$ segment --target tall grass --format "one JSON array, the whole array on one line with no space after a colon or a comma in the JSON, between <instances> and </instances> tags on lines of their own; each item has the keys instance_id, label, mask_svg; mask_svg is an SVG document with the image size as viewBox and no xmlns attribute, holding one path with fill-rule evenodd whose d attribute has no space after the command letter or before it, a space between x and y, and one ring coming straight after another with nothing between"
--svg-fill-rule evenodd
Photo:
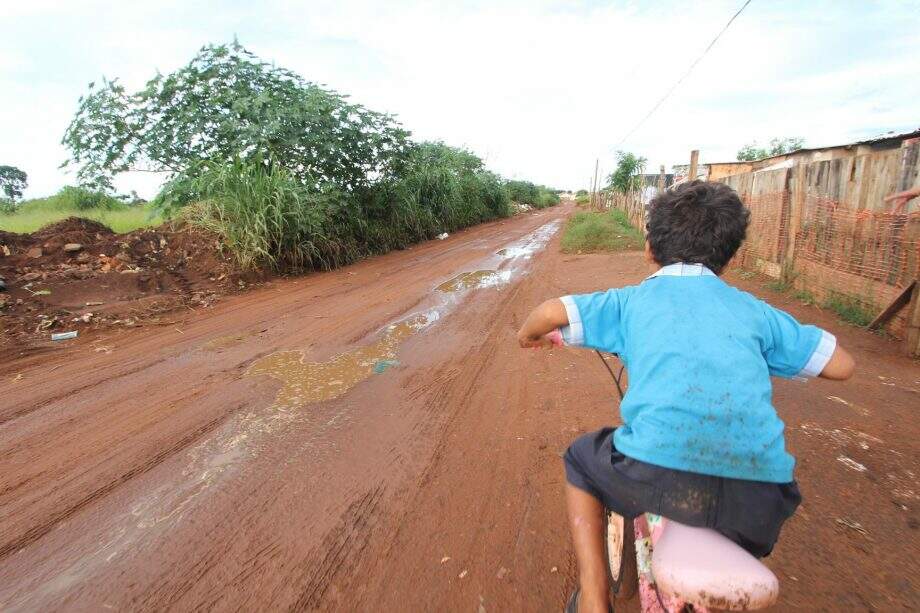
<instances>
[{"instance_id":1,"label":"tall grass","mask_svg":"<svg viewBox=\"0 0 920 613\"><path fill-rule=\"evenodd\" d=\"M615 209L607 212L580 211L573 214L566 224L561 240L562 250L567 253L616 251L641 249L645 241L641 232L630 225L626 213Z\"/></svg>"},{"instance_id":2,"label":"tall grass","mask_svg":"<svg viewBox=\"0 0 920 613\"><path fill-rule=\"evenodd\" d=\"M222 244L234 254L245 269L260 266L302 268L306 267L327 268L352 256L345 245L337 245L330 235L334 230L334 220L337 209L345 206L343 198L337 193L312 193L298 183L281 167L269 169L261 165L236 161L230 164L206 165L197 169L194 175L183 175L166 186L158 198L157 204L162 205L176 198L194 197L198 202L183 209L179 216L187 222L215 233L221 238Z\"/></svg>"},{"instance_id":3,"label":"tall grass","mask_svg":"<svg viewBox=\"0 0 920 613\"><path fill-rule=\"evenodd\" d=\"M276 269L329 269L365 256L402 248L435 235L511 214L510 200L497 176L482 169L478 157L471 160L465 152L432 142L419 147L408 159L397 176L384 179L369 188L350 193L304 185L284 169L257 159L226 164L205 164L167 184L155 203L167 209L190 202L180 215L189 223L217 233L244 268L267 266Z\"/></svg>"},{"instance_id":4,"label":"tall grass","mask_svg":"<svg viewBox=\"0 0 920 613\"><path fill-rule=\"evenodd\" d=\"M0 229L11 232L24 233L33 232L49 224L73 216L91 219L102 223L118 233L128 232L138 228L158 224L164 220L162 214L151 205L128 205L108 195L77 187L63 187L59 193L49 197L27 200L17 205L8 212L0 215Z\"/></svg>"}]
</instances>

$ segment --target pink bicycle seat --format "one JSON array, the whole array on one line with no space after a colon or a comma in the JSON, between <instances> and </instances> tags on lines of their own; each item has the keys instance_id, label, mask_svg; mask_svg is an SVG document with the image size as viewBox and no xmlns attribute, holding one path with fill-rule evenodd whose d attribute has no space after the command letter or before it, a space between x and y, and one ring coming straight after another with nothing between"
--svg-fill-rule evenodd
<instances>
[{"instance_id":1,"label":"pink bicycle seat","mask_svg":"<svg viewBox=\"0 0 920 613\"><path fill-rule=\"evenodd\" d=\"M714 530L687 526L667 519L662 534L655 543L652 558L652 574L657 585L662 592L691 603L713 608L737 611L760 609L775 603L779 592L779 584L775 575L754 557L738 545Z\"/></svg>"}]
</instances>

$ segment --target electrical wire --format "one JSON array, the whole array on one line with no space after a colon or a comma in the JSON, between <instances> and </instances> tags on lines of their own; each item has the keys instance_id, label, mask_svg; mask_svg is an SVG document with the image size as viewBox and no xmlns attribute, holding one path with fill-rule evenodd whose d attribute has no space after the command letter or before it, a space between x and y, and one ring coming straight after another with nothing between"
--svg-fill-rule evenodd
<instances>
[{"instance_id":1,"label":"electrical wire","mask_svg":"<svg viewBox=\"0 0 920 613\"><path fill-rule=\"evenodd\" d=\"M672 94L676 89L690 74L693 70L711 49L735 20L745 9L750 4L752 0L746 0L740 8L731 18L722 29L690 66L687 70L657 102L648 112L617 144L613 149L618 150L628 138L632 136Z\"/></svg>"}]
</instances>

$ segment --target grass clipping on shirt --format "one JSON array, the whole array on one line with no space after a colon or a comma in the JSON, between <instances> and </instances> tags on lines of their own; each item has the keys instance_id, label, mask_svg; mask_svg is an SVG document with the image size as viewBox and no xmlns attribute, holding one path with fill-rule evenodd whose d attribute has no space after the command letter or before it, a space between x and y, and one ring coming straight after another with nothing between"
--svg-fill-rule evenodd
<instances>
[{"instance_id":1,"label":"grass clipping on shirt","mask_svg":"<svg viewBox=\"0 0 920 613\"><path fill-rule=\"evenodd\" d=\"M589 253L640 250L644 245L644 238L641 232L629 224L626 214L618 209L603 212L587 211L576 212L568 220L561 239L562 251L566 253Z\"/></svg>"}]
</instances>

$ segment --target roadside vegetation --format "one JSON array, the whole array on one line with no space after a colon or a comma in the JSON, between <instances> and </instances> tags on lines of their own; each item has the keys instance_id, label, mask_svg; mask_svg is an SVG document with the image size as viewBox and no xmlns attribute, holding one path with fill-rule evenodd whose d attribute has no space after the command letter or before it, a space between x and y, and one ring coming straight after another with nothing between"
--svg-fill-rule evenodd
<instances>
[{"instance_id":1,"label":"roadside vegetation","mask_svg":"<svg viewBox=\"0 0 920 613\"><path fill-rule=\"evenodd\" d=\"M0 215L0 227L21 233L72 214L97 219L119 232L171 218L215 233L244 268L263 267L291 270L326 269L511 214L513 201L538 209L557 204L560 196L548 188L525 181L504 181L470 151L437 142L416 142L394 117L350 102L346 97L260 59L236 43L204 46L187 65L168 75L156 75L140 91L130 92L115 79L91 84L62 140L82 188L65 188L58 196L17 204L10 199L6 214ZM114 176L136 170L165 173L169 178L159 195L150 203L134 207L112 197Z\"/></svg>"},{"instance_id":2,"label":"roadside vegetation","mask_svg":"<svg viewBox=\"0 0 920 613\"><path fill-rule=\"evenodd\" d=\"M588 211L578 211L571 216L566 225L561 240L562 251L566 253L587 253L638 250L643 248L644 238L641 232L630 225L626 213L614 209L606 212Z\"/></svg>"},{"instance_id":3,"label":"roadside vegetation","mask_svg":"<svg viewBox=\"0 0 920 613\"><path fill-rule=\"evenodd\" d=\"M162 223L163 215L150 204L141 202L127 203L104 193L77 187L67 186L53 196L27 200L14 204L8 200L0 215L0 230L19 233L28 233L33 232L47 225L69 217L80 217L94 220L104 224L116 232L123 233L147 226Z\"/></svg>"},{"instance_id":4,"label":"roadside vegetation","mask_svg":"<svg viewBox=\"0 0 920 613\"><path fill-rule=\"evenodd\" d=\"M549 188L526 181L514 180L516 181L509 181L504 185L510 198L515 202L528 205L535 208L540 209L558 204L560 201L559 195L554 191Z\"/></svg>"}]
</instances>

